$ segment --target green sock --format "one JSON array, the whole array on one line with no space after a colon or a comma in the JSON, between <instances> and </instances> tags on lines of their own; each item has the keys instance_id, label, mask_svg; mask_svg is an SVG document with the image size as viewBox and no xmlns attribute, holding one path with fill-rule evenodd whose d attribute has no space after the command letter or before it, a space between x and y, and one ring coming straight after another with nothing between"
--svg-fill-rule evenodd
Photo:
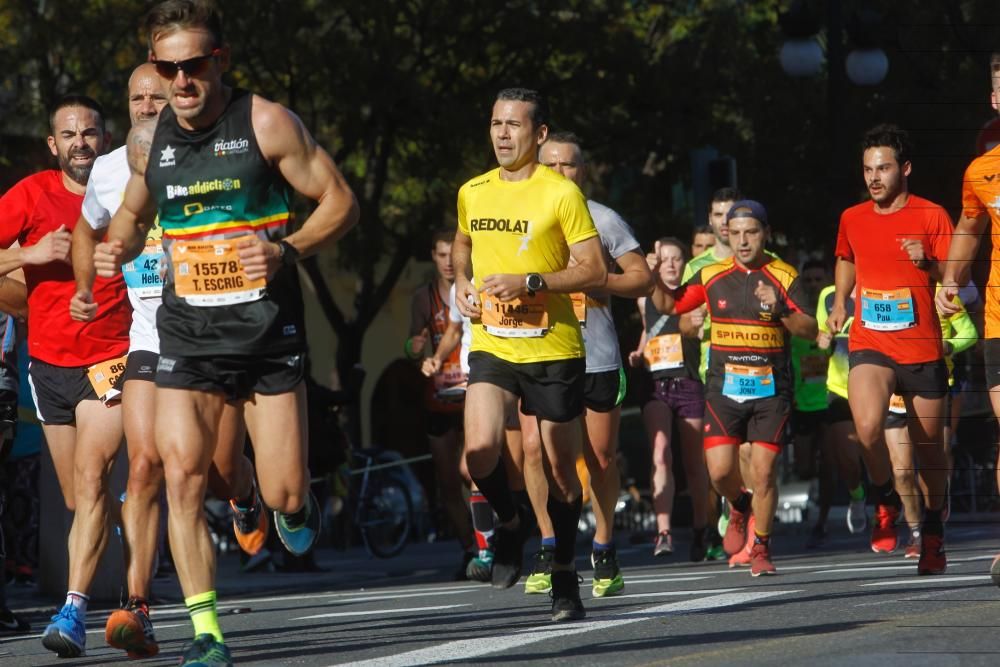
<instances>
[{"instance_id":1,"label":"green sock","mask_svg":"<svg viewBox=\"0 0 1000 667\"><path fill-rule=\"evenodd\" d=\"M865 497L865 493L864 484L860 483L855 489L849 489L849 494L852 500L863 500Z\"/></svg>"},{"instance_id":2,"label":"green sock","mask_svg":"<svg viewBox=\"0 0 1000 667\"><path fill-rule=\"evenodd\" d=\"M224 642L223 637L218 621L216 606L216 592L213 590L185 598L185 604L189 612L194 628L194 635L209 634L213 635L218 642Z\"/></svg>"}]
</instances>

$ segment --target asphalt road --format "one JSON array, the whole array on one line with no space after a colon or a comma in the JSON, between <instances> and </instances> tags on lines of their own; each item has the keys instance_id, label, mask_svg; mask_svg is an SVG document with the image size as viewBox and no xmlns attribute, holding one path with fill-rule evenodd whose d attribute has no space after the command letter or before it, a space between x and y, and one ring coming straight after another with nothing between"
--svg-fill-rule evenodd
<instances>
[{"instance_id":1,"label":"asphalt road","mask_svg":"<svg viewBox=\"0 0 1000 667\"><path fill-rule=\"evenodd\" d=\"M358 551L321 553L321 563L331 570L319 575L239 575L224 563L220 600L221 623L238 665L413 665L417 664L726 665L935 666L1000 664L1000 593L987 576L991 558L1000 547L995 523L956 524L949 529L949 570L943 577L917 577L915 563L896 555L875 555L867 549L866 538L837 531L823 552L804 550L804 533L792 530L774 539L778 576L753 579L746 570L730 570L724 563L686 563L683 540L672 560L652 560L650 546L619 546L626 582L625 595L598 600L590 595L589 565L580 561L587 618L577 623L551 624L548 597L524 595L521 586L502 592L481 584L446 581L456 563L454 543L413 546L393 561L375 561ZM101 665L125 659L103 643L104 611L89 614L88 657L72 661L59 660L42 648L38 635L0 640L0 665ZM190 626L182 605L157 605L153 615L162 654L147 664L174 664L190 637ZM43 627L45 609L28 609L33 625Z\"/></svg>"}]
</instances>

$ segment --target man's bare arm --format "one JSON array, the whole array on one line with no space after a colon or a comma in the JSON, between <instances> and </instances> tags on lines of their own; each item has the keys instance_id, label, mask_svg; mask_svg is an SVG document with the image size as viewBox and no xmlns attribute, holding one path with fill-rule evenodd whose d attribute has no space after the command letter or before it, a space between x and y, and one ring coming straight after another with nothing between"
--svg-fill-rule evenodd
<instances>
[{"instance_id":1,"label":"man's bare arm","mask_svg":"<svg viewBox=\"0 0 1000 667\"><path fill-rule=\"evenodd\" d=\"M954 298L958 293L959 287L968 283L971 271L971 264L974 259L982 237L989 223L989 216L985 214L974 218L962 215L952 235L948 257L942 272L941 282L942 286L937 295L936 305L943 314L953 314L959 311L961 307L955 304Z\"/></svg>"},{"instance_id":2,"label":"man's bare arm","mask_svg":"<svg viewBox=\"0 0 1000 667\"><path fill-rule=\"evenodd\" d=\"M835 269L835 290L834 301L828 317L828 325L831 331L836 332L841 330L847 318L846 309L846 303L856 284L856 266L852 261L839 257Z\"/></svg>"},{"instance_id":3,"label":"man's bare arm","mask_svg":"<svg viewBox=\"0 0 1000 667\"><path fill-rule=\"evenodd\" d=\"M565 269L556 272L541 274L548 291L559 293L571 293L606 287L608 275L600 240L596 236L569 246L570 254L573 260Z\"/></svg>"},{"instance_id":4,"label":"man's bare arm","mask_svg":"<svg viewBox=\"0 0 1000 667\"><path fill-rule=\"evenodd\" d=\"M653 289L653 278L646 260L644 256L638 252L629 252L616 259L616 263L624 270L621 274L615 273L607 273L607 279L606 290L613 295L625 298L638 298L648 296Z\"/></svg>"},{"instance_id":5,"label":"man's bare arm","mask_svg":"<svg viewBox=\"0 0 1000 667\"><path fill-rule=\"evenodd\" d=\"M818 327L817 320L813 317L804 313L798 312L794 312L781 319L783 324L792 335L809 340L815 340L818 334Z\"/></svg>"},{"instance_id":6,"label":"man's bare arm","mask_svg":"<svg viewBox=\"0 0 1000 667\"><path fill-rule=\"evenodd\" d=\"M110 277L118 273L122 263L132 260L142 252L148 234L154 223L157 211L156 204L145 183L145 172L153 135L155 129L149 124L142 124L130 130L127 141L127 155L130 172L122 203L109 224L106 242L96 244L94 255L94 260L97 276Z\"/></svg>"},{"instance_id":7,"label":"man's bare arm","mask_svg":"<svg viewBox=\"0 0 1000 667\"><path fill-rule=\"evenodd\" d=\"M360 215L358 205L353 193L331 157L313 138L297 116L280 105L255 97L253 102L252 123L263 155L274 164L291 187L304 196L318 202L318 206L299 229L285 238L303 257L315 254L325 245L342 237L359 221Z\"/></svg>"},{"instance_id":8,"label":"man's bare arm","mask_svg":"<svg viewBox=\"0 0 1000 667\"><path fill-rule=\"evenodd\" d=\"M455 277L456 297L456 306L462 315L475 319L479 318L481 314L479 297L475 288L471 283L471 258L472 242L471 237L457 230L452 246L451 257Z\"/></svg>"},{"instance_id":9,"label":"man's bare arm","mask_svg":"<svg viewBox=\"0 0 1000 667\"><path fill-rule=\"evenodd\" d=\"M15 279L12 274L5 276L0 276L0 311L22 319L26 318L28 310L27 303L27 292L25 283L21 280Z\"/></svg>"}]
</instances>

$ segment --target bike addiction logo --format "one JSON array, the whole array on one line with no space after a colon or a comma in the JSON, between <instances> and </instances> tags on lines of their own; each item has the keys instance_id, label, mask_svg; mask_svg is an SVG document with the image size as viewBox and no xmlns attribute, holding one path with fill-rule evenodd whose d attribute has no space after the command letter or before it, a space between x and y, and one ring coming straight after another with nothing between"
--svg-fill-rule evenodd
<instances>
[{"instance_id":1,"label":"bike addiction logo","mask_svg":"<svg viewBox=\"0 0 1000 667\"><path fill-rule=\"evenodd\" d=\"M241 183L240 179L216 179L205 181L198 181L189 185L166 185L167 200L176 198L209 194L217 192L227 192L241 189Z\"/></svg>"},{"instance_id":2,"label":"bike addiction logo","mask_svg":"<svg viewBox=\"0 0 1000 667\"><path fill-rule=\"evenodd\" d=\"M249 152L249 140L244 138L230 140L222 139L216 142L213 147L213 154L217 157L223 157L229 155L243 154Z\"/></svg>"}]
</instances>

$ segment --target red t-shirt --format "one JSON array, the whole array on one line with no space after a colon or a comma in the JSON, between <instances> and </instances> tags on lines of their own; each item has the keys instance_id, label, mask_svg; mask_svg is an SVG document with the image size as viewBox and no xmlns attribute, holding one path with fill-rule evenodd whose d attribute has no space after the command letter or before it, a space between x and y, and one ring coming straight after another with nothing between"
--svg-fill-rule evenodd
<instances>
[{"instance_id":1,"label":"red t-shirt","mask_svg":"<svg viewBox=\"0 0 1000 667\"><path fill-rule=\"evenodd\" d=\"M890 214L875 213L873 202L868 201L845 210L841 217L835 256L855 263L857 294L855 316L849 335L849 350L875 350L902 364L923 363L941 359L943 355L939 319L934 303L935 283L929 273L916 267L900 244L905 238L922 240L925 257L939 261L947 259L953 228L952 221L944 209L930 201L911 194L904 208Z\"/></svg>"},{"instance_id":2,"label":"red t-shirt","mask_svg":"<svg viewBox=\"0 0 1000 667\"><path fill-rule=\"evenodd\" d=\"M96 318L89 322L79 322L70 318L69 303L76 290L72 266L61 261L42 265L24 267L28 297L28 351L30 357L61 367L75 367L88 366L126 354L128 350L131 312L123 279L119 276L113 279L97 278L93 288L94 301L99 305ZM17 240L22 247L34 245L46 234L62 225L71 232L79 219L83 196L69 192L63 185L61 171L47 170L22 179L0 198L0 247L8 248Z\"/></svg>"}]
</instances>

